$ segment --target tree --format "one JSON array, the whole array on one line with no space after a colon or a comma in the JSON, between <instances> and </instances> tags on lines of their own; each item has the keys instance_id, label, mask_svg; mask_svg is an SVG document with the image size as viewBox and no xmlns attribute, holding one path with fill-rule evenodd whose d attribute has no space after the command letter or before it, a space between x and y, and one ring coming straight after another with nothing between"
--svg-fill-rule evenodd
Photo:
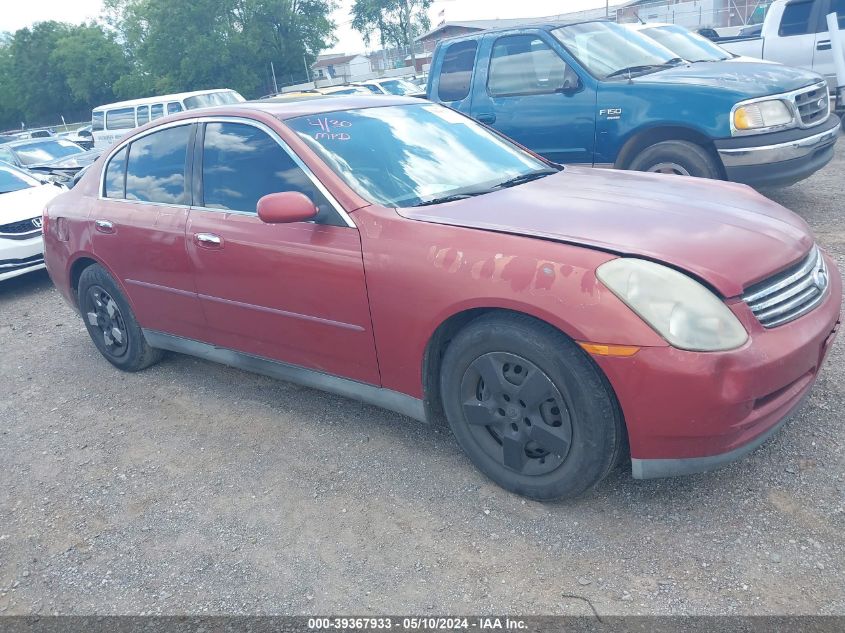
<instances>
[{"instance_id":1,"label":"tree","mask_svg":"<svg viewBox=\"0 0 845 633\"><path fill-rule=\"evenodd\" d=\"M113 35L109 34L100 26L92 24L76 27L58 40L55 49L50 56L50 60L65 77L72 99L81 103L98 105L112 101L114 97L113 84L129 71L129 64L123 49L115 40Z\"/></svg>"},{"instance_id":2,"label":"tree","mask_svg":"<svg viewBox=\"0 0 845 633\"><path fill-rule=\"evenodd\" d=\"M368 45L373 33L377 31L383 48L389 42L401 49L409 50L412 66L416 67L416 59L414 47L415 38L431 28L428 12L433 0L355 0L351 13L353 20L351 26L361 34Z\"/></svg>"},{"instance_id":3,"label":"tree","mask_svg":"<svg viewBox=\"0 0 845 633\"><path fill-rule=\"evenodd\" d=\"M106 0L111 22L126 43L132 64L132 71L115 86L127 98L157 93L219 87L233 88L248 96L257 96L269 85L267 79L270 62L282 76L305 78L307 68L321 51L333 43L334 25L328 16L335 7L334 0L194 0L190 2L174 2L170 0Z\"/></svg>"}]
</instances>

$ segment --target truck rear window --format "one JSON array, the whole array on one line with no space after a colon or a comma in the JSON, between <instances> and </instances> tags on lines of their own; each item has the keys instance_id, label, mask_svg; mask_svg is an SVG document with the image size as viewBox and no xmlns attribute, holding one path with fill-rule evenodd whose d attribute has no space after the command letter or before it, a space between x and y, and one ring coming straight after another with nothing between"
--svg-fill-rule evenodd
<instances>
[{"instance_id":1,"label":"truck rear window","mask_svg":"<svg viewBox=\"0 0 845 633\"><path fill-rule=\"evenodd\" d=\"M477 42L473 40L455 43L448 46L445 53L440 73L438 88L438 95L440 100L446 102L463 100L468 96L470 88L473 68L477 51Z\"/></svg>"}]
</instances>

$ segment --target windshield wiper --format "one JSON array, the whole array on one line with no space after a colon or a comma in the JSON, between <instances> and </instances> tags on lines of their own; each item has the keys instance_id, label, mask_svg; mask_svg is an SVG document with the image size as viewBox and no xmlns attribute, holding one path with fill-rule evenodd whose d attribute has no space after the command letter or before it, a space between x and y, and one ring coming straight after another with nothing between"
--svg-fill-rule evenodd
<instances>
[{"instance_id":1,"label":"windshield wiper","mask_svg":"<svg viewBox=\"0 0 845 633\"><path fill-rule=\"evenodd\" d=\"M419 207L428 206L471 198L488 193L492 190L483 190L477 192L452 194L424 201L412 206Z\"/></svg>"},{"instance_id":2,"label":"windshield wiper","mask_svg":"<svg viewBox=\"0 0 845 633\"><path fill-rule=\"evenodd\" d=\"M646 72L655 69L661 69L675 66L686 61L679 57L675 57L663 63L659 64L638 65L625 68L615 71L607 75L604 79L608 79L624 75L629 75L636 73Z\"/></svg>"},{"instance_id":3,"label":"windshield wiper","mask_svg":"<svg viewBox=\"0 0 845 633\"><path fill-rule=\"evenodd\" d=\"M557 173L559 171L551 169L544 169L535 171L520 175L505 181L495 186L495 189L500 189L513 187Z\"/></svg>"}]
</instances>

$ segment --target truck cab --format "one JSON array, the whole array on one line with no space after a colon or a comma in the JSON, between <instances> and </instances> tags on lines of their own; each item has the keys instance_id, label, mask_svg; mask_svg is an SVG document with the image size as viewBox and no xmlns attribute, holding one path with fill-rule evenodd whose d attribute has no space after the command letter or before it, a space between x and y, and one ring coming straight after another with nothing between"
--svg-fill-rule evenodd
<instances>
[{"instance_id":1,"label":"truck cab","mask_svg":"<svg viewBox=\"0 0 845 633\"><path fill-rule=\"evenodd\" d=\"M434 53L427 91L429 98L469 115L549 159L561 163L620 168L739 181L758 186L790 184L808 176L831 161L840 121L832 112L823 78L809 71L766 63L689 63L651 39L608 21L586 21L559 25L535 25L477 33L442 41Z\"/></svg>"}]
</instances>

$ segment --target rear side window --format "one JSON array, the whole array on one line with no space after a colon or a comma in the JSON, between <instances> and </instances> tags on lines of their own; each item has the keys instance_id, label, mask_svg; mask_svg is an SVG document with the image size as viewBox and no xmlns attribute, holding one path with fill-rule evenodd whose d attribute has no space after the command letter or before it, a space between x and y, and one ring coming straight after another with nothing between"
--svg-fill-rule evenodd
<instances>
[{"instance_id":1,"label":"rear side window","mask_svg":"<svg viewBox=\"0 0 845 633\"><path fill-rule=\"evenodd\" d=\"M143 125L150 121L149 110L149 106L139 106L137 109L137 122L138 126Z\"/></svg>"},{"instance_id":2,"label":"rear side window","mask_svg":"<svg viewBox=\"0 0 845 633\"><path fill-rule=\"evenodd\" d=\"M309 197L320 210L315 220L324 224L341 224L334 209L305 173L279 144L264 131L250 125L235 123L208 123L205 128L202 173L203 206L209 208L250 213L256 213L258 200L265 195L278 192L297 191Z\"/></svg>"},{"instance_id":3,"label":"rear side window","mask_svg":"<svg viewBox=\"0 0 845 633\"><path fill-rule=\"evenodd\" d=\"M120 199L125 198L125 179L126 167L127 147L124 147L112 157L106 169L105 179L104 196L108 198L115 198Z\"/></svg>"},{"instance_id":4,"label":"rear side window","mask_svg":"<svg viewBox=\"0 0 845 633\"><path fill-rule=\"evenodd\" d=\"M779 35L783 37L808 34L815 32L816 28L811 28L810 20L813 8L813 1L807 1L805 2L794 2L787 5L784 10L779 30Z\"/></svg>"},{"instance_id":5,"label":"rear side window","mask_svg":"<svg viewBox=\"0 0 845 633\"><path fill-rule=\"evenodd\" d=\"M845 0L833 0L831 10L831 12L835 11L838 17L838 21L839 29L845 29Z\"/></svg>"},{"instance_id":6,"label":"rear side window","mask_svg":"<svg viewBox=\"0 0 845 633\"><path fill-rule=\"evenodd\" d=\"M463 100L468 96L470 89L473 69L478 46L476 40L460 42L449 45L445 52L440 74L438 86L438 95L440 100L446 102Z\"/></svg>"},{"instance_id":7,"label":"rear side window","mask_svg":"<svg viewBox=\"0 0 845 633\"><path fill-rule=\"evenodd\" d=\"M92 131L100 131L104 129L104 114L101 110L100 112L92 112Z\"/></svg>"},{"instance_id":8,"label":"rear side window","mask_svg":"<svg viewBox=\"0 0 845 633\"><path fill-rule=\"evenodd\" d=\"M135 107L106 111L106 128L110 130L125 129L131 129L136 127L135 120Z\"/></svg>"},{"instance_id":9,"label":"rear side window","mask_svg":"<svg viewBox=\"0 0 845 633\"><path fill-rule=\"evenodd\" d=\"M532 35L518 35L499 38L493 48L489 69L488 90L492 96L523 95L530 94L551 93L563 87L566 77L567 65L545 42Z\"/></svg>"},{"instance_id":10,"label":"rear side window","mask_svg":"<svg viewBox=\"0 0 845 633\"><path fill-rule=\"evenodd\" d=\"M188 199L185 184L185 175L187 148L190 134L190 125L185 125L157 131L130 143L126 177L126 199L171 204L186 204Z\"/></svg>"},{"instance_id":11,"label":"rear side window","mask_svg":"<svg viewBox=\"0 0 845 633\"><path fill-rule=\"evenodd\" d=\"M151 107L151 120L154 120L163 116L164 116L164 108L163 104L153 104Z\"/></svg>"},{"instance_id":12,"label":"rear side window","mask_svg":"<svg viewBox=\"0 0 845 633\"><path fill-rule=\"evenodd\" d=\"M181 112L183 109L180 103L176 102L171 102L167 104L167 113L170 114Z\"/></svg>"}]
</instances>

